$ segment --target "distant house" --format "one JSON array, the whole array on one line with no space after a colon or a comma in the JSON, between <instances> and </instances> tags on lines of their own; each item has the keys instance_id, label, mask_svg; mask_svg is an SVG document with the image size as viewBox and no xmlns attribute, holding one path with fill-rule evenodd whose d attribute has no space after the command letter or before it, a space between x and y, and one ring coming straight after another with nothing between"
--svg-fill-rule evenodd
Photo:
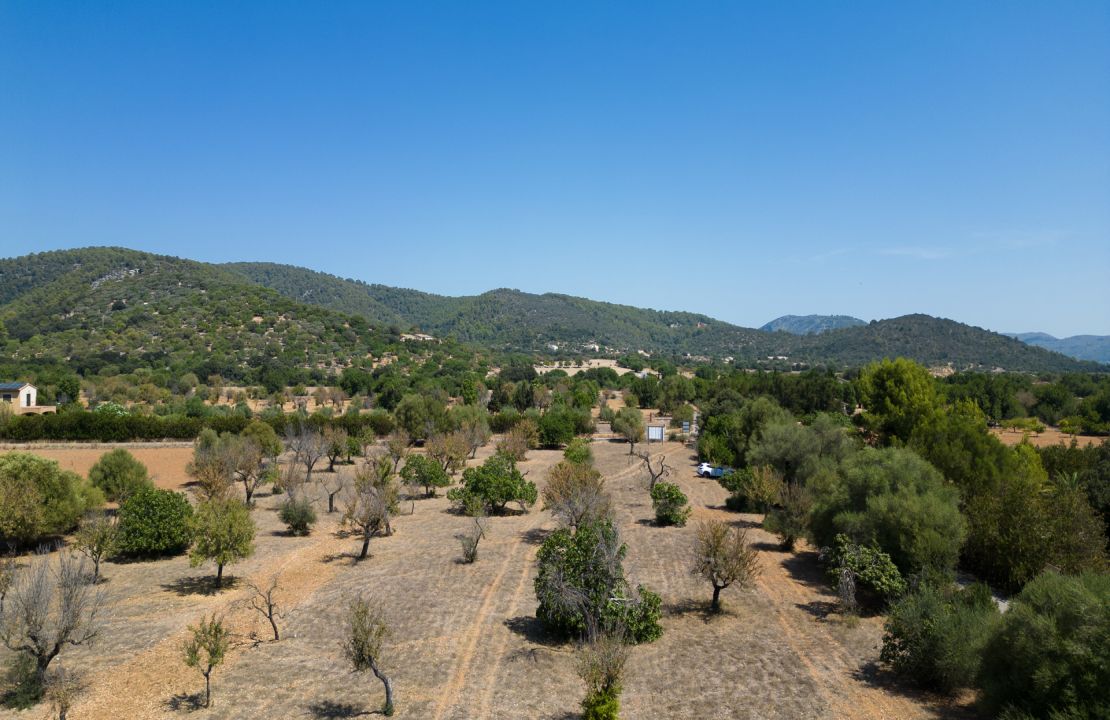
<instances>
[{"instance_id":1,"label":"distant house","mask_svg":"<svg viewBox=\"0 0 1110 720\"><path fill-rule=\"evenodd\" d=\"M21 382L0 383L0 401L10 405L12 412L17 415L28 414L47 414L56 412L56 406L41 406L37 404L37 388L29 383Z\"/></svg>"}]
</instances>

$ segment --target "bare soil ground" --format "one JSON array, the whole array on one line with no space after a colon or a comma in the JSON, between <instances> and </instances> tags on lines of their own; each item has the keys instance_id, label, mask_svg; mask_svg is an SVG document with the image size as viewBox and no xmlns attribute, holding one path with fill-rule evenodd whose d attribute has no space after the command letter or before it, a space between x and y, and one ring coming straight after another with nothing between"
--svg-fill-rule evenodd
<instances>
[{"instance_id":1,"label":"bare soil ground","mask_svg":"<svg viewBox=\"0 0 1110 720\"><path fill-rule=\"evenodd\" d=\"M166 489L183 490L190 479L184 469L193 456L193 442L160 442L156 443L69 443L47 444L36 443L18 444L0 444L0 453L12 451L31 452L37 455L58 461L62 468L86 476L90 468L106 453L116 448L125 448L146 466L155 484Z\"/></svg>"},{"instance_id":2,"label":"bare soil ground","mask_svg":"<svg viewBox=\"0 0 1110 720\"><path fill-rule=\"evenodd\" d=\"M1025 440L1037 447L1047 447L1060 444L1069 445L1074 438L1080 447L1095 445L1110 440L1110 437L1103 436L1073 435L1067 434L1054 427L1048 427L1041 433L1032 433L1018 429L991 428L990 432L1007 445L1012 446L1020 444Z\"/></svg>"},{"instance_id":3,"label":"bare soil ground","mask_svg":"<svg viewBox=\"0 0 1110 720\"><path fill-rule=\"evenodd\" d=\"M355 564L358 541L339 532L336 516L321 512L321 521L309 538L287 537L275 513L279 497L265 496L253 513L259 528L254 557L227 570L237 580L218 594L210 590L211 567L190 569L185 558L105 566L109 602L101 637L92 648L66 648L60 660L87 675L90 689L69 716L86 720L138 718L339 718L370 714L381 707L382 687L372 676L351 674L342 658L343 616L349 599L361 593L382 602L393 628L382 663L395 682L398 719L451 720L530 718L560 720L576 718L583 687L574 670L574 646L549 639L534 619L535 554L555 521L537 507L528 513L491 518L475 565L460 564L456 535L467 530L472 520L451 512L445 497L406 502L391 537L372 540L370 559ZM656 528L638 460L631 462L626 444L601 441L592 448L614 498L618 525L629 548L625 566L632 584L643 583L661 594L665 609L663 638L632 650L621 715L628 720L656 718L922 718L967 716L965 708L897 690L875 667L882 618L864 618L856 624L839 621L811 550L783 554L772 537L758 528L759 517L724 512L725 491L712 481L696 478L689 450L676 443L644 446L676 468L671 476L689 495L696 519L715 516L744 527L760 552L763 574L754 589L724 591L725 614L712 618L705 613L711 588L688 573L694 528ZM199 709L204 679L182 663L179 650L187 625L212 612L221 613L238 633L238 647L213 675L213 708ZM243 607L246 580L264 581L276 572L281 575L287 612L281 642L253 642L250 635L267 638L268 627ZM522 467L537 484L561 453L534 450ZM0 710L0 718L46 718L46 705L21 713ZM162 473L181 462L181 448L163 448ZM491 454L487 446L474 463Z\"/></svg>"}]
</instances>

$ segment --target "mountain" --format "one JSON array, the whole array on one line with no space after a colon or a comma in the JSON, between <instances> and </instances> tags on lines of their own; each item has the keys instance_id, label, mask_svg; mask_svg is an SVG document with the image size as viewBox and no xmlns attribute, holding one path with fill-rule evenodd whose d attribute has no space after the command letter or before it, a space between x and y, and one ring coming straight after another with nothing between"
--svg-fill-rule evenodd
<instances>
[{"instance_id":1,"label":"mountain","mask_svg":"<svg viewBox=\"0 0 1110 720\"><path fill-rule=\"evenodd\" d=\"M804 316L784 315L763 325L759 329L768 332L780 331L800 335L816 334L830 330L866 325L865 321L851 316L841 315L808 315Z\"/></svg>"},{"instance_id":2,"label":"mountain","mask_svg":"<svg viewBox=\"0 0 1110 720\"><path fill-rule=\"evenodd\" d=\"M1007 335L1027 344L1037 346L1075 358L1103 363L1110 363L1110 336L1084 335L1079 335L1062 338L1058 338L1042 332L1032 332L1028 333L1006 333Z\"/></svg>"},{"instance_id":3,"label":"mountain","mask_svg":"<svg viewBox=\"0 0 1110 720\"><path fill-rule=\"evenodd\" d=\"M328 370L343 366L347 360L384 347L389 342L385 332L373 330L363 318L295 301L211 264L115 248L91 248L34 254L0 261L0 318L9 340L6 348L0 331L0 347L5 349L3 364L16 366L60 365L83 374L100 372L110 366L124 373L141 367L154 371L193 372L202 377L218 373L229 379L256 375L264 367Z\"/></svg>"},{"instance_id":4,"label":"mountain","mask_svg":"<svg viewBox=\"0 0 1110 720\"><path fill-rule=\"evenodd\" d=\"M905 356L927 365L951 364L957 369L1003 369L1025 371L1104 371L1108 368L1036 348L987 330L925 315L912 315L806 335L743 328L699 314L650 310L551 293L539 295L501 288L477 296L449 297L361 282L297 267L265 263L237 263L223 267L292 298L363 316L373 322L415 327L425 332L505 350L548 351L551 344L568 353L581 352L595 344L614 353L642 351L718 358L732 357L741 365L806 363L854 366L885 357Z\"/></svg>"},{"instance_id":5,"label":"mountain","mask_svg":"<svg viewBox=\"0 0 1110 720\"><path fill-rule=\"evenodd\" d=\"M328 374L371 354L408 351L397 335L410 328L496 350L550 353L551 344L567 355L599 350L613 355L641 350L666 356L733 360L744 366L790 367L796 364L854 366L884 357L905 356L927 365L950 364L957 369L1004 369L1027 371L1105 371L1107 367L1070 358L1004 336L948 320L918 314L808 335L747 329L694 313L650 310L557 294L536 295L506 288L468 297L451 297L358 282L286 265L247 263L222 266L117 248L91 248L34 254L0 261L0 374L13 374L24 368L53 366L83 373L129 372L139 368L173 376L189 372L257 382L264 373Z\"/></svg>"}]
</instances>

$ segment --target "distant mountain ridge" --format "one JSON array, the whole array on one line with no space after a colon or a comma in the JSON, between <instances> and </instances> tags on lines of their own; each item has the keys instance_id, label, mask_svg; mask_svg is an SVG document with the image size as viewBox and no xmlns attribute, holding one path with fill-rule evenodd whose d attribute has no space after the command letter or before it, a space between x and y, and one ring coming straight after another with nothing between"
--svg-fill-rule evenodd
<instances>
[{"instance_id":1,"label":"distant mountain ridge","mask_svg":"<svg viewBox=\"0 0 1110 720\"><path fill-rule=\"evenodd\" d=\"M785 315L775 319L763 325L759 329L768 332L780 331L800 335L817 334L825 331L865 325L866 321L848 315L822 315L812 314L803 316L791 315Z\"/></svg>"},{"instance_id":2,"label":"distant mountain ridge","mask_svg":"<svg viewBox=\"0 0 1110 720\"><path fill-rule=\"evenodd\" d=\"M450 297L356 281L292 266L269 263L237 263L222 266L290 297L363 316L373 322L402 323L429 333L501 349L546 352L553 346L568 353L588 351L596 345L611 352L647 351L721 359L730 357L742 364L797 362L815 365L855 366L886 357L905 356L927 365L951 365L957 369L1004 369L1026 371L1106 371L1106 367L1035 348L1002 335L949 320L919 314L868 323L852 318L854 325L808 335L743 328L701 314L650 310L551 293L539 295L504 288L474 296Z\"/></svg>"},{"instance_id":3,"label":"distant mountain ridge","mask_svg":"<svg viewBox=\"0 0 1110 720\"><path fill-rule=\"evenodd\" d=\"M912 315L808 335L743 328L697 313L650 310L553 293L540 295L500 288L476 296L451 297L349 280L297 267L268 263L212 264L118 248L87 248L34 254L0 261L0 363L51 363L83 371L145 367L174 374L185 368L232 378L256 373L252 368L267 366L335 371L356 359L381 352L405 330L414 329L490 350L569 355L647 352L690 362L730 360L745 367L856 366L885 357L905 356L927 365L950 365L958 370L999 368L1029 372L1108 371L1108 366L1077 360L998 334L945 319Z\"/></svg>"},{"instance_id":4,"label":"distant mountain ridge","mask_svg":"<svg viewBox=\"0 0 1110 720\"><path fill-rule=\"evenodd\" d=\"M1086 335L1077 335L1064 338L1057 338L1049 334L1041 332L1030 332L1026 333L1003 333L1006 335L1033 346L1041 347L1056 352L1078 359L1110 364L1110 336Z\"/></svg>"}]
</instances>

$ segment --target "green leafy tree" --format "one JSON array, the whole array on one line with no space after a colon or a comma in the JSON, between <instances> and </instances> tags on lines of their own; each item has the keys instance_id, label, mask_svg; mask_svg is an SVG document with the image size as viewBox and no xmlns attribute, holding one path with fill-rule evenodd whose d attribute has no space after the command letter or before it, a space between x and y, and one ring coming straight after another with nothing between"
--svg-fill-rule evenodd
<instances>
[{"instance_id":1,"label":"green leafy tree","mask_svg":"<svg viewBox=\"0 0 1110 720\"><path fill-rule=\"evenodd\" d=\"M913 452L901 449L864 449L844 462L841 474L823 475L811 481L809 489L814 495L810 523L813 535L819 545L831 545L836 535L843 533L861 545L876 545L889 554L901 571L910 573L930 568L943 572L949 571L955 566L966 531L966 523L959 511L957 490L945 483L939 472Z\"/></svg>"},{"instance_id":2,"label":"green leafy tree","mask_svg":"<svg viewBox=\"0 0 1110 720\"><path fill-rule=\"evenodd\" d=\"M590 446L590 440L583 438L574 438L569 443L564 452L564 458L569 462L580 465L593 465L593 455Z\"/></svg>"},{"instance_id":3,"label":"green leafy tree","mask_svg":"<svg viewBox=\"0 0 1110 720\"><path fill-rule=\"evenodd\" d=\"M211 560L218 566L214 585L218 588L222 586L224 566L249 557L254 551L255 524L246 505L238 499L226 498L216 498L199 504L192 520L194 544L190 552L190 565L195 567Z\"/></svg>"},{"instance_id":4,"label":"green leafy tree","mask_svg":"<svg viewBox=\"0 0 1110 720\"><path fill-rule=\"evenodd\" d=\"M423 488L426 497L435 497L437 488L450 486L451 481L445 469L437 462L423 455L410 455L400 473L402 479L405 485L415 488Z\"/></svg>"},{"instance_id":5,"label":"green leafy tree","mask_svg":"<svg viewBox=\"0 0 1110 720\"><path fill-rule=\"evenodd\" d=\"M1073 578L1047 571L1030 582L1013 600L998 629L986 645L978 678L983 709L993 717L1007 710L1045 718L1103 718L1110 707L1110 574L1089 572Z\"/></svg>"},{"instance_id":6,"label":"green leafy tree","mask_svg":"<svg viewBox=\"0 0 1110 720\"><path fill-rule=\"evenodd\" d=\"M100 565L102 560L115 552L118 538L118 526L115 519L102 512L97 512L87 516L82 521L74 537L74 547L93 562L93 570L92 583L98 582L100 578Z\"/></svg>"},{"instance_id":7,"label":"green leafy tree","mask_svg":"<svg viewBox=\"0 0 1110 720\"><path fill-rule=\"evenodd\" d=\"M317 522L317 516L311 502L301 494L297 494L292 497L287 498L282 504L279 510L279 518L287 527L293 536L306 536L310 534L312 527Z\"/></svg>"},{"instance_id":8,"label":"green leafy tree","mask_svg":"<svg viewBox=\"0 0 1110 720\"><path fill-rule=\"evenodd\" d=\"M61 470L58 463L29 453L11 452L0 456L0 538L10 543L27 544L47 536L61 534L73 529L85 512L102 504L104 499L101 493L72 472Z\"/></svg>"},{"instance_id":9,"label":"green leafy tree","mask_svg":"<svg viewBox=\"0 0 1110 720\"><path fill-rule=\"evenodd\" d=\"M868 428L889 442L895 440L907 443L918 424L935 410L938 404L936 384L926 368L905 357L892 360L888 359L869 365L862 370L859 381L859 389L865 408L864 421Z\"/></svg>"},{"instance_id":10,"label":"green leafy tree","mask_svg":"<svg viewBox=\"0 0 1110 720\"><path fill-rule=\"evenodd\" d=\"M129 556L154 556L179 554L189 547L192 540L192 523L193 509L183 494L161 489L151 489L141 491L127 499L120 508L118 518L118 530L117 549L121 554Z\"/></svg>"},{"instance_id":11,"label":"green leafy tree","mask_svg":"<svg viewBox=\"0 0 1110 720\"><path fill-rule=\"evenodd\" d=\"M509 502L517 502L524 511L536 503L538 493L535 483L526 480L517 468L514 460L506 455L498 453L486 460L481 466L464 470L461 487L448 490L448 498L465 508L484 507L488 514L503 514Z\"/></svg>"},{"instance_id":12,"label":"green leafy tree","mask_svg":"<svg viewBox=\"0 0 1110 720\"><path fill-rule=\"evenodd\" d=\"M709 582L713 588L711 611L715 613L720 611L720 592L731 586L742 588L751 585L761 572L756 552L748 543L745 531L731 527L723 522L714 520L699 523L696 529L695 546L691 571L693 575Z\"/></svg>"},{"instance_id":13,"label":"green leafy tree","mask_svg":"<svg viewBox=\"0 0 1110 720\"><path fill-rule=\"evenodd\" d=\"M90 482L104 493L108 500L121 502L138 491L152 487L146 466L125 449L118 448L104 454L90 469L88 475Z\"/></svg>"},{"instance_id":14,"label":"green leafy tree","mask_svg":"<svg viewBox=\"0 0 1110 720\"><path fill-rule=\"evenodd\" d=\"M691 511L688 505L688 499L677 484L665 482L657 482L651 491L650 495L657 523L664 526L671 525L684 526Z\"/></svg>"},{"instance_id":15,"label":"green leafy tree","mask_svg":"<svg viewBox=\"0 0 1110 720\"><path fill-rule=\"evenodd\" d=\"M618 412L611 425L613 431L622 436L629 444L629 454L633 455L635 444L642 441L645 431L645 426L642 413L639 409L632 407L624 407Z\"/></svg>"},{"instance_id":16,"label":"green leafy tree","mask_svg":"<svg viewBox=\"0 0 1110 720\"><path fill-rule=\"evenodd\" d=\"M853 585L863 591L863 604L882 607L904 594L906 587L905 580L888 554L878 548L857 544L844 534L837 534L831 547L821 549L829 583L837 586L846 574L853 579Z\"/></svg>"},{"instance_id":17,"label":"green leafy tree","mask_svg":"<svg viewBox=\"0 0 1110 720\"><path fill-rule=\"evenodd\" d=\"M213 615L210 619L203 616L198 626L189 626L190 635L181 648L186 666L199 670L205 680L205 707L211 707L211 675L215 668L223 663L229 650L231 633L217 616Z\"/></svg>"}]
</instances>

